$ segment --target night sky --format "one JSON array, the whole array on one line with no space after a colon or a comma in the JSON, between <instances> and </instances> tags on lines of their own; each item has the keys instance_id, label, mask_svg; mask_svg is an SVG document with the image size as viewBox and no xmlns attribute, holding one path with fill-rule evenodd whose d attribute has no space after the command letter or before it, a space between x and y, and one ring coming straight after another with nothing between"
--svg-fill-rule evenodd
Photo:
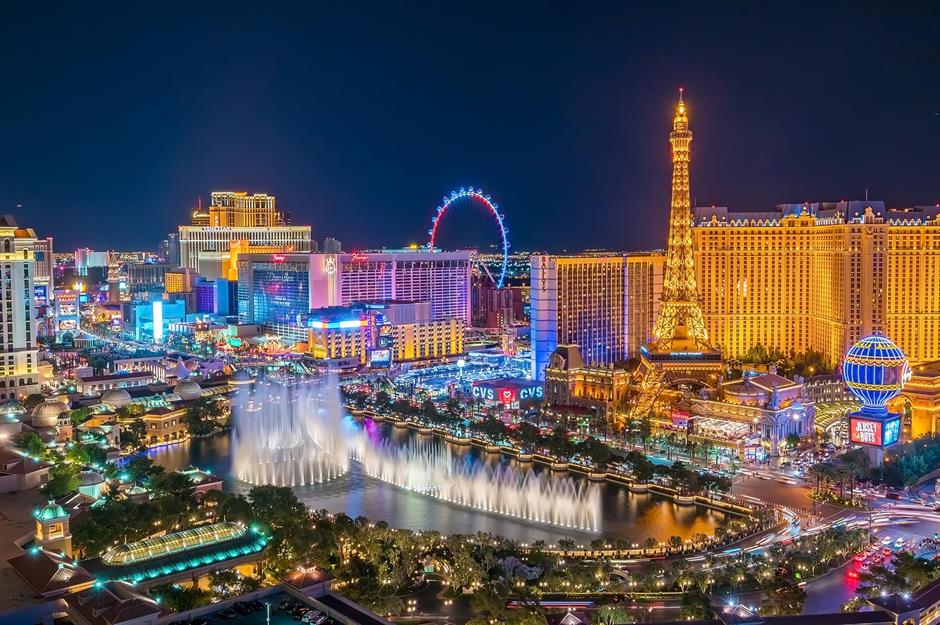
<instances>
[{"instance_id":1,"label":"night sky","mask_svg":"<svg viewBox=\"0 0 940 625\"><path fill-rule=\"evenodd\" d=\"M663 246L667 221L670 169L667 139L677 86L685 86L693 130L692 201L744 210L767 209L780 202L862 198L867 186L871 197L895 206L940 202L940 16L925 3L807 3L655 2L644 8L629 2L342 2L293 4L273 2L233 3L72 3L69 9L38 2L8 3L0 23L3 93L0 99L0 210L56 240L57 252L84 245L99 249L151 249L187 217L196 197L221 188L272 193L297 224L312 224L315 238L333 235L351 249L425 242L430 216L444 193L464 185L481 187L502 205L515 249L646 249ZM441 242L447 246L485 245L496 237L482 212L465 211L442 226Z\"/></svg>"}]
</instances>

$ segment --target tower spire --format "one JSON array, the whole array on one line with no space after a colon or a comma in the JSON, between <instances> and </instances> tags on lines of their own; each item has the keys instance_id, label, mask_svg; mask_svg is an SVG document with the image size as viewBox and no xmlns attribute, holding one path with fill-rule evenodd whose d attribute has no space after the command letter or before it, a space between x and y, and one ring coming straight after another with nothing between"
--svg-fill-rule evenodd
<instances>
[{"instance_id":1,"label":"tower spire","mask_svg":"<svg viewBox=\"0 0 940 625\"><path fill-rule=\"evenodd\" d=\"M673 123L673 128L669 138L673 163L670 214L670 223L661 307L654 327L652 343L647 347L659 352L685 351L704 352L713 350L709 343L701 309L698 300L692 246L690 184L689 172L692 137L684 95L684 89L680 88Z\"/></svg>"}]
</instances>

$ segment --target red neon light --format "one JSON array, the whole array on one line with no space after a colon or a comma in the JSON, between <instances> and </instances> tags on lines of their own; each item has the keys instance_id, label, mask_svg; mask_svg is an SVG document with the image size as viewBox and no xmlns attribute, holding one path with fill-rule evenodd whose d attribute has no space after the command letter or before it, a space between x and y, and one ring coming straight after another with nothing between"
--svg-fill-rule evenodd
<instances>
[{"instance_id":1,"label":"red neon light","mask_svg":"<svg viewBox=\"0 0 940 625\"><path fill-rule=\"evenodd\" d=\"M284 262L286 258L284 254L280 254L276 253L277 254L273 254L272 258L274 263L278 263L279 264Z\"/></svg>"},{"instance_id":2,"label":"red neon light","mask_svg":"<svg viewBox=\"0 0 940 625\"><path fill-rule=\"evenodd\" d=\"M364 253L360 252L353 252L350 257L351 262L364 262L368 261L368 255Z\"/></svg>"}]
</instances>

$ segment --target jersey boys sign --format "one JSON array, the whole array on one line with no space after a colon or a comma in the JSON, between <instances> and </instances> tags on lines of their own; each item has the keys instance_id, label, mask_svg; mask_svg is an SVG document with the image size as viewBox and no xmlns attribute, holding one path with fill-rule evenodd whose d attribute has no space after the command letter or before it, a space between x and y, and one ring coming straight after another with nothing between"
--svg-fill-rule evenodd
<instances>
[{"instance_id":1,"label":"jersey boys sign","mask_svg":"<svg viewBox=\"0 0 940 625\"><path fill-rule=\"evenodd\" d=\"M850 442L857 444L880 447L886 447L899 441L901 424L899 416L884 420L850 416L849 428Z\"/></svg>"}]
</instances>

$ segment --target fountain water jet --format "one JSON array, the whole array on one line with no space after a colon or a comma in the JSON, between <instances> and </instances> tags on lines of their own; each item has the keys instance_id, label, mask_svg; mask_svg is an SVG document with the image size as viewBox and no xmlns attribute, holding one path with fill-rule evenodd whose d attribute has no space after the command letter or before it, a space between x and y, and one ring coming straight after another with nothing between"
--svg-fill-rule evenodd
<instances>
[{"instance_id":1,"label":"fountain water jet","mask_svg":"<svg viewBox=\"0 0 940 625\"><path fill-rule=\"evenodd\" d=\"M535 522L598 532L601 518L601 502L598 486L568 477L556 477L502 465L491 467L482 462L469 462L456 456L448 446L439 441L414 441L399 447L364 429L352 431L343 420L342 405L335 374L317 380L308 378L264 379L239 389L233 401L235 432L233 439L233 472L238 479L254 484L298 486L327 481L345 474L350 458L360 462L368 475L394 485L461 506Z\"/></svg>"},{"instance_id":2,"label":"fountain water jet","mask_svg":"<svg viewBox=\"0 0 940 625\"><path fill-rule=\"evenodd\" d=\"M348 467L348 454L343 437L341 403L335 375L317 380L307 378L263 379L248 387L240 388L233 400L233 417L235 428L233 439L233 473L238 479L253 484L270 484L280 486L299 486L326 481L344 474Z\"/></svg>"},{"instance_id":3,"label":"fountain water jet","mask_svg":"<svg viewBox=\"0 0 940 625\"><path fill-rule=\"evenodd\" d=\"M353 458L359 461L370 476L403 488L459 505L535 522L598 532L601 515L601 500L597 486L568 477L554 477L536 473L531 468L520 470L504 465L490 467L481 462L468 464L453 454L450 448L435 441L412 442L400 448L386 441L371 444L362 437L358 437L351 449Z\"/></svg>"}]
</instances>

